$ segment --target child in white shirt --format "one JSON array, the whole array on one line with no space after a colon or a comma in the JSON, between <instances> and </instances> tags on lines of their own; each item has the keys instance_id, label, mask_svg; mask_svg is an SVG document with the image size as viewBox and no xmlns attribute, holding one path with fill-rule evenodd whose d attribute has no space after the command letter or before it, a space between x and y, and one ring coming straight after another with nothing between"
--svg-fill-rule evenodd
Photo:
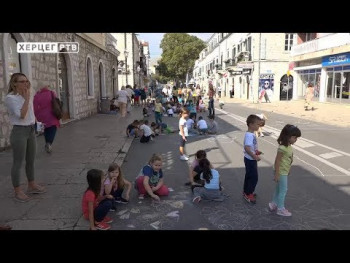
<instances>
[{"instance_id":1,"label":"child in white shirt","mask_svg":"<svg viewBox=\"0 0 350 263\"><path fill-rule=\"evenodd\" d=\"M145 120L141 126L139 127L140 131L143 131L142 138L141 136L140 142L142 143L146 143L150 141L151 140L152 140L151 136L153 133L152 129L148 126L148 120Z\"/></svg>"},{"instance_id":2,"label":"child in white shirt","mask_svg":"<svg viewBox=\"0 0 350 263\"><path fill-rule=\"evenodd\" d=\"M167 113L169 117L173 117L173 115L174 113L172 108L169 108L167 111Z\"/></svg>"}]
</instances>

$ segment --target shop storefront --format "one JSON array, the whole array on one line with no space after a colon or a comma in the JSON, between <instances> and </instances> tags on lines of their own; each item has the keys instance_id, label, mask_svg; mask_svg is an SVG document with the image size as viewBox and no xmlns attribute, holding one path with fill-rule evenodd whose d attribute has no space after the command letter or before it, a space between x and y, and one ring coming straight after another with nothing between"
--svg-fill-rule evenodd
<instances>
[{"instance_id":1,"label":"shop storefront","mask_svg":"<svg viewBox=\"0 0 350 263\"><path fill-rule=\"evenodd\" d=\"M321 68L312 68L314 69L302 70L296 71L299 75L298 81L297 86L298 84L298 97L303 97L305 94L306 89L309 83L313 84L314 90L314 96L313 100L319 100L320 88L321 72Z\"/></svg>"},{"instance_id":2,"label":"shop storefront","mask_svg":"<svg viewBox=\"0 0 350 263\"><path fill-rule=\"evenodd\" d=\"M322 62L322 67L326 68L326 73L327 73L326 77L325 90L326 101L346 103L350 103L350 53L344 53L323 57Z\"/></svg>"}]
</instances>

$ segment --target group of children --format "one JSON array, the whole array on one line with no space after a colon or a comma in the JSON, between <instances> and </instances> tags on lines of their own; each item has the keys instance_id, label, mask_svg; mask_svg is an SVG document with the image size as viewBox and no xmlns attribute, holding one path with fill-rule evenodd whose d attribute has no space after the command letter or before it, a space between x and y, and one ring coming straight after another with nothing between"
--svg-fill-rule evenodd
<instances>
[{"instance_id":1,"label":"group of children","mask_svg":"<svg viewBox=\"0 0 350 263\"><path fill-rule=\"evenodd\" d=\"M95 169L89 170L87 174L88 187L83 196L82 205L83 215L90 223L90 230L100 229L105 230L110 229L111 218L107 216L108 212L116 210L115 203L128 203L132 184L123 177L120 167L115 164L110 164L106 177L103 171ZM282 130L277 140L279 145L274 164L274 179L276 185L272 200L268 205L269 210L283 216L291 216L290 212L285 208L284 203L287 190L288 178L293 160L293 153L291 145L295 143L301 135L301 131L296 126L287 124ZM261 129L267 119L265 115L253 114L248 116L246 121L248 128L244 138L244 161L246 170L243 188L243 197L248 203L256 204L255 190L258 180L258 171L257 162L261 160L261 153L258 149L257 137L263 136ZM197 203L204 199L218 201L224 200L219 172L215 169L207 158L204 149L196 152L196 158L190 166L190 183L193 194L193 202ZM147 165L143 167L135 181L135 187L139 194L139 199L143 199L146 193L158 202L160 200L159 196L166 196L170 193L168 187L164 184L162 168L162 159L160 155L154 154ZM205 134L209 132L208 126L201 116L195 124L196 115L190 112L191 108L182 107L179 112L180 117L179 124L180 145L179 149L181 161L190 159L185 153L184 149L189 133L195 125L200 134ZM161 117L157 115L161 106L160 102L156 100L155 107L156 119L159 123L152 123L150 128L147 120L136 120L127 127L126 132L127 136L141 137L140 142L148 142L151 138L161 131L162 127ZM214 124L217 133L217 126L213 116L209 116L209 120Z\"/></svg>"},{"instance_id":2,"label":"group of children","mask_svg":"<svg viewBox=\"0 0 350 263\"><path fill-rule=\"evenodd\" d=\"M109 211L116 211L116 203L122 203L127 204L129 201L132 183L124 178L121 169L117 164L114 163L109 166L106 176L102 170L92 169L87 172L87 177L88 187L85 192L82 199L82 209L84 218L90 221L90 230L107 230L111 228L109 224L113 222L112 218L108 217L107 215ZM166 196L170 193L168 187L163 183L162 160L161 156L157 154L153 154L148 164L144 166L135 181L135 188L139 194L139 199L143 199L146 193L155 200L158 201L160 200L159 196Z\"/></svg>"},{"instance_id":3,"label":"group of children","mask_svg":"<svg viewBox=\"0 0 350 263\"><path fill-rule=\"evenodd\" d=\"M288 177L293 159L293 153L291 145L293 145L301 135L301 132L299 128L293 125L287 124L282 130L277 140L279 145L273 168L274 170L274 179L276 185L272 200L269 204L269 210L283 216L289 216L293 215L285 208L284 202L287 191ZM262 152L258 150L258 146L256 133L265 123L266 116L260 116L252 114L248 116L247 121L248 130L245 134L244 141L244 161L246 170L243 189L243 196L246 201L253 204L256 204L256 195L255 190L258 180L258 171L257 162L261 160L260 156Z\"/></svg>"}]
</instances>

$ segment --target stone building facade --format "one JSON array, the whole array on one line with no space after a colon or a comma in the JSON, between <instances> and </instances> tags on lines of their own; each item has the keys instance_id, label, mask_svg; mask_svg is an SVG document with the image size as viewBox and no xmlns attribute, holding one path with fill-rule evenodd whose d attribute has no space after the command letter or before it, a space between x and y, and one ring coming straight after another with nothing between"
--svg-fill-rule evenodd
<instances>
[{"instance_id":1,"label":"stone building facade","mask_svg":"<svg viewBox=\"0 0 350 263\"><path fill-rule=\"evenodd\" d=\"M309 83L314 87L314 95L313 100L322 102L343 103L350 104L350 33L297 33L297 43L293 47L291 51L292 59L292 73L294 77L293 95L294 99L303 98Z\"/></svg>"},{"instance_id":2,"label":"stone building facade","mask_svg":"<svg viewBox=\"0 0 350 263\"><path fill-rule=\"evenodd\" d=\"M25 74L31 82L32 86L36 91L45 85L49 85L50 89L54 90L63 103L64 116L62 120L63 124L73 120L81 119L92 115L103 110L107 103L107 98L112 98L116 93L118 89L117 64L119 52L116 48L116 41L110 34L100 33L0 33L0 150L10 146L9 139L12 127L9 122L7 110L4 104L4 99L7 94L9 80L11 75L16 72L21 72ZM17 53L16 46L17 42L79 42L79 53Z\"/></svg>"},{"instance_id":3,"label":"stone building facade","mask_svg":"<svg viewBox=\"0 0 350 263\"><path fill-rule=\"evenodd\" d=\"M195 82L201 85L206 90L210 81L216 87L220 87L222 96L228 96L233 84L234 85L235 97L255 101L257 101L263 88L262 85L268 82L271 88L270 101L280 100L280 95L281 81L288 71L290 56L290 49L295 39L295 34L275 33L214 33L207 42L207 47L199 53L199 58L195 63L193 75Z\"/></svg>"}]
</instances>

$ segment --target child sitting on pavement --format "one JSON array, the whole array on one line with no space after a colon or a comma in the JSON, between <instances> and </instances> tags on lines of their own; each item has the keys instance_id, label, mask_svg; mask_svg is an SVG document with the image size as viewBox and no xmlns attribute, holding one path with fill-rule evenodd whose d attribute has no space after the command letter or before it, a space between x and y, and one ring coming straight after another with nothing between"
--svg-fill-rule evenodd
<instances>
[{"instance_id":1,"label":"child sitting on pavement","mask_svg":"<svg viewBox=\"0 0 350 263\"><path fill-rule=\"evenodd\" d=\"M143 109L143 116L146 117L144 118L149 117L148 110L145 106Z\"/></svg>"},{"instance_id":2,"label":"child sitting on pavement","mask_svg":"<svg viewBox=\"0 0 350 263\"><path fill-rule=\"evenodd\" d=\"M201 115L198 119L199 120L197 124L197 128L200 135L205 134L208 132L208 127L206 122Z\"/></svg>"},{"instance_id":3,"label":"child sitting on pavement","mask_svg":"<svg viewBox=\"0 0 350 263\"><path fill-rule=\"evenodd\" d=\"M147 194L155 200L160 201L159 196L166 196L170 193L168 187L164 185L163 174L162 169L162 160L161 156L157 154L153 154L150 160L148 165L144 166L140 172L139 176L136 178L135 185L136 190L139 192L139 199L144 199L145 194Z\"/></svg>"},{"instance_id":4,"label":"child sitting on pavement","mask_svg":"<svg viewBox=\"0 0 350 263\"><path fill-rule=\"evenodd\" d=\"M150 141L150 140L154 140L151 137L151 136L153 133L152 129L148 126L148 120L144 120L142 125L141 125L139 129L140 129L141 132L142 130L142 136L140 140L141 143L146 143Z\"/></svg>"},{"instance_id":5,"label":"child sitting on pavement","mask_svg":"<svg viewBox=\"0 0 350 263\"><path fill-rule=\"evenodd\" d=\"M129 202L130 197L130 193L132 184L127 180L123 177L120 166L115 163L111 163L113 164L110 164L108 169L108 173L104 181L104 195L111 195L114 197L114 201L117 203L121 203L126 204ZM126 188L125 199L121 196ZM111 210L116 210L115 208L115 204L113 204Z\"/></svg>"},{"instance_id":6,"label":"child sitting on pavement","mask_svg":"<svg viewBox=\"0 0 350 263\"><path fill-rule=\"evenodd\" d=\"M82 203L82 207L83 215L85 219L89 220L90 224L90 230L107 230L111 228L108 224L114 222L111 218L106 215L112 207L113 197L112 195L106 195L102 196L100 193L102 188L101 185L104 179L104 175L103 171L96 169L92 169L87 172L87 177L88 187L83 196Z\"/></svg>"},{"instance_id":7,"label":"child sitting on pavement","mask_svg":"<svg viewBox=\"0 0 350 263\"><path fill-rule=\"evenodd\" d=\"M190 136L197 135L197 132L195 130L196 126L195 117L193 114L191 117L186 120L186 124L188 131L188 135Z\"/></svg>"},{"instance_id":8,"label":"child sitting on pavement","mask_svg":"<svg viewBox=\"0 0 350 263\"><path fill-rule=\"evenodd\" d=\"M208 116L209 121L208 130L208 134L217 134L218 130L218 125L216 121L213 119L215 119L214 115L209 115L211 116Z\"/></svg>"},{"instance_id":9,"label":"child sitting on pavement","mask_svg":"<svg viewBox=\"0 0 350 263\"><path fill-rule=\"evenodd\" d=\"M202 187L197 187L193 189L194 199L193 197L193 202L195 203L199 203L202 199L216 201L222 201L224 200L224 196L221 190L221 184L220 175L217 170L213 169L208 159L204 158L199 161L199 165L202 170L202 172L200 175L200 179L204 180L204 186Z\"/></svg>"},{"instance_id":10,"label":"child sitting on pavement","mask_svg":"<svg viewBox=\"0 0 350 263\"><path fill-rule=\"evenodd\" d=\"M138 129L139 123L139 121L138 120L134 120L133 123L129 124L126 130L126 133L127 137L134 136L135 136L136 139L138 137L138 133L139 127Z\"/></svg>"},{"instance_id":11,"label":"child sitting on pavement","mask_svg":"<svg viewBox=\"0 0 350 263\"><path fill-rule=\"evenodd\" d=\"M151 123L151 128L153 132L154 137L155 136L158 136L160 132L160 130L159 125L154 122Z\"/></svg>"},{"instance_id":12,"label":"child sitting on pavement","mask_svg":"<svg viewBox=\"0 0 350 263\"><path fill-rule=\"evenodd\" d=\"M167 114L169 117L173 117L174 112L172 108L170 107L169 109L168 107Z\"/></svg>"},{"instance_id":13,"label":"child sitting on pavement","mask_svg":"<svg viewBox=\"0 0 350 263\"><path fill-rule=\"evenodd\" d=\"M193 185L197 184L202 185L203 183L199 176L202 171L200 170L198 170L199 162L202 159L206 158L207 156L205 151L203 150L198 150L195 155L195 158L191 164L189 168L189 182L184 185ZM198 169L195 171L193 170Z\"/></svg>"}]
</instances>

